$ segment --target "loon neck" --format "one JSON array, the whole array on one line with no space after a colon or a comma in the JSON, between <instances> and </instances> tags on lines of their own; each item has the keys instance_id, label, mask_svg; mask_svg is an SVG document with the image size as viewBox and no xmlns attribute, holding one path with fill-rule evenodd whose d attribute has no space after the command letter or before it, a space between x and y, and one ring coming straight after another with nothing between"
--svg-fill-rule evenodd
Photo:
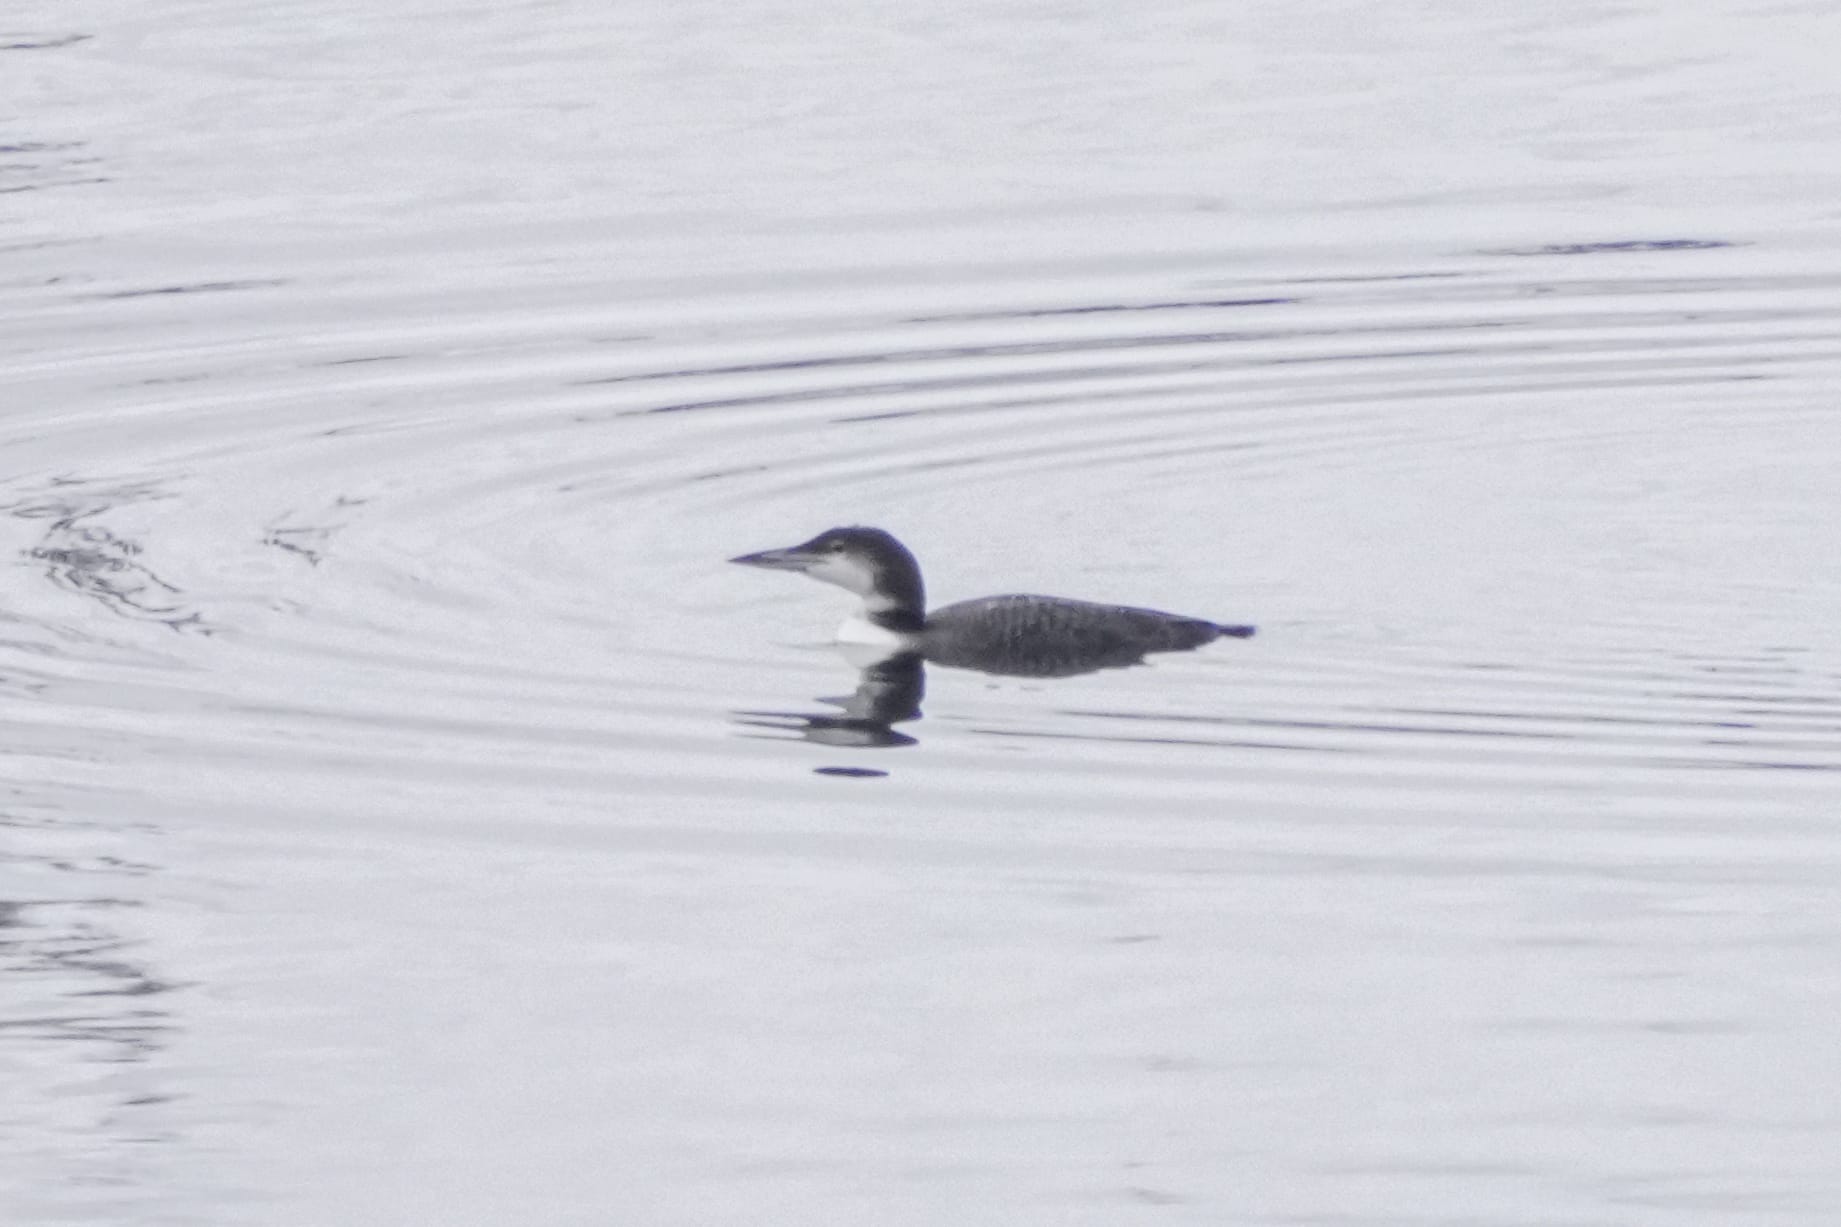
<instances>
[{"instance_id":1,"label":"loon neck","mask_svg":"<svg viewBox=\"0 0 1841 1227\"><path fill-rule=\"evenodd\" d=\"M917 634L924 629L925 617L918 605L912 606L893 602L873 596L865 600L861 615L862 620L878 628L897 634Z\"/></svg>"},{"instance_id":2,"label":"loon neck","mask_svg":"<svg viewBox=\"0 0 1841 1227\"><path fill-rule=\"evenodd\" d=\"M863 616L875 625L901 632L919 632L925 619L925 601L924 586L919 564L910 551L893 537L888 537L878 552L873 567L873 584L862 593L864 602Z\"/></svg>"},{"instance_id":3,"label":"loon neck","mask_svg":"<svg viewBox=\"0 0 1841 1227\"><path fill-rule=\"evenodd\" d=\"M887 607L877 610L866 601L864 607L847 618L837 629L835 641L849 653L862 653L864 658L851 660L860 667L871 661L884 659L918 650L922 637L923 619L911 611Z\"/></svg>"}]
</instances>

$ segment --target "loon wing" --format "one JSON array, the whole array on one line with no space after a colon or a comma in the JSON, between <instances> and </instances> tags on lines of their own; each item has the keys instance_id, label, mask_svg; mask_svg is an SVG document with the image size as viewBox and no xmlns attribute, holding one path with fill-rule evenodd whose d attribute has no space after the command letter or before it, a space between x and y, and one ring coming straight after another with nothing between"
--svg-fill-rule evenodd
<instances>
[{"instance_id":1,"label":"loon wing","mask_svg":"<svg viewBox=\"0 0 1841 1227\"><path fill-rule=\"evenodd\" d=\"M945 606L928 617L921 648L927 660L943 665L1014 676L1059 677L1140 663L1147 653L1186 650L1201 646L1224 634L1248 634L1252 628L1219 626L1211 621L1148 609L1025 594L981 598Z\"/></svg>"}]
</instances>

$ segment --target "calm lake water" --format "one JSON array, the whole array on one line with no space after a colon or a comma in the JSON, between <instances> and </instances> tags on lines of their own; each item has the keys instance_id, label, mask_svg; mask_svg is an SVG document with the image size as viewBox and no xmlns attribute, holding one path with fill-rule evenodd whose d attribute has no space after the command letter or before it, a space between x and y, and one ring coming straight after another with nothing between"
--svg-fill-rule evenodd
<instances>
[{"instance_id":1,"label":"calm lake water","mask_svg":"<svg viewBox=\"0 0 1841 1227\"><path fill-rule=\"evenodd\" d=\"M818 3L24 0L0 21L0 1211L6 1223L206 1226L1221 1223L1297 1227L1832 1227L1841 1211L1841 85L1841 3ZM827 643L843 594L723 562L842 522L885 526L916 548L936 602L1020 589L1259 623L1259 637L1062 681L933 669L896 745L860 745L832 719L858 675Z\"/></svg>"}]
</instances>

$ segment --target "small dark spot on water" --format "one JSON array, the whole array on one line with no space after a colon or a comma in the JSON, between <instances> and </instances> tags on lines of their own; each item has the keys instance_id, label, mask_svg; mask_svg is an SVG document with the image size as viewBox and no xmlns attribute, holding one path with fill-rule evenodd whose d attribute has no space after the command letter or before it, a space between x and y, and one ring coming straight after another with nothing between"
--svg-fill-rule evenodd
<instances>
[{"instance_id":1,"label":"small dark spot on water","mask_svg":"<svg viewBox=\"0 0 1841 1227\"><path fill-rule=\"evenodd\" d=\"M814 768L814 773L821 775L854 778L879 778L888 776L889 772L879 769L859 767L833 766Z\"/></svg>"},{"instance_id":2,"label":"small dark spot on water","mask_svg":"<svg viewBox=\"0 0 1841 1227\"><path fill-rule=\"evenodd\" d=\"M1184 1204L1186 1199L1179 1195L1143 1186L1128 1186L1124 1192L1132 1200L1143 1204L1154 1205L1175 1205Z\"/></svg>"}]
</instances>

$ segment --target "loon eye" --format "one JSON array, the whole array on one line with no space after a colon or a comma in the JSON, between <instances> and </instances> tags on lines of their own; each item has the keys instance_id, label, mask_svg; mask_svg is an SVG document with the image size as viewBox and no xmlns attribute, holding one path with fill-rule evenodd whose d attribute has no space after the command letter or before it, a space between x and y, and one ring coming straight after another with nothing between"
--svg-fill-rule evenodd
<instances>
[{"instance_id":1,"label":"loon eye","mask_svg":"<svg viewBox=\"0 0 1841 1227\"><path fill-rule=\"evenodd\" d=\"M845 545L840 541L833 541L827 548L827 552L833 554L842 554L845 550Z\"/></svg>"}]
</instances>

